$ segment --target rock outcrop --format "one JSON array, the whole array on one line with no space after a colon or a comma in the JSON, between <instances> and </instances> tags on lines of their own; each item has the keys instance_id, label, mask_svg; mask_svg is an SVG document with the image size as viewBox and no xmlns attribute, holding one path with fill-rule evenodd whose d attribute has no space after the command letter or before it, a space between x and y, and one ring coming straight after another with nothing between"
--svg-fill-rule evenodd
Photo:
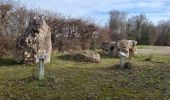
<instances>
[{"instance_id":1,"label":"rock outcrop","mask_svg":"<svg viewBox=\"0 0 170 100\"><path fill-rule=\"evenodd\" d=\"M137 41L133 40L121 40L116 43L116 47L118 52L124 52L126 55L126 57L133 56L135 55L136 49Z\"/></svg>"},{"instance_id":2,"label":"rock outcrop","mask_svg":"<svg viewBox=\"0 0 170 100\"><path fill-rule=\"evenodd\" d=\"M36 63L36 59L37 55L44 54L46 55L45 63L50 62L50 56L52 48L51 41L51 34L49 26L46 23L43 19L38 17L39 18L35 18L31 21L30 22L24 33L18 37L16 41L16 45L15 58L18 63L23 63L27 64Z\"/></svg>"},{"instance_id":3,"label":"rock outcrop","mask_svg":"<svg viewBox=\"0 0 170 100\"><path fill-rule=\"evenodd\" d=\"M136 49L137 41L133 40L120 40L116 42L112 41L114 42L103 42L101 46L102 49L106 51L110 54L115 57L118 57L119 56L119 52L124 52L126 55L126 57L133 56L135 55Z\"/></svg>"},{"instance_id":4,"label":"rock outcrop","mask_svg":"<svg viewBox=\"0 0 170 100\"><path fill-rule=\"evenodd\" d=\"M111 41L106 41L101 44L101 49L106 51L111 52L115 49L116 45L116 42L115 41L109 42Z\"/></svg>"},{"instance_id":5,"label":"rock outcrop","mask_svg":"<svg viewBox=\"0 0 170 100\"><path fill-rule=\"evenodd\" d=\"M83 51L76 53L72 54L73 59L77 61L89 62L93 62L98 63L100 62L100 55L98 53L90 51Z\"/></svg>"}]
</instances>

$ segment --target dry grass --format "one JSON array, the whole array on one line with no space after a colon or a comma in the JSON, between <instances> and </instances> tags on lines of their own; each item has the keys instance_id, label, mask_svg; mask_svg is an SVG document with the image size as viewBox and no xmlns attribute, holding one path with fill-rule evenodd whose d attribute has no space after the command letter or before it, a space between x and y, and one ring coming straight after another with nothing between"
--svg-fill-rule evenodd
<instances>
[{"instance_id":1,"label":"dry grass","mask_svg":"<svg viewBox=\"0 0 170 100\"><path fill-rule=\"evenodd\" d=\"M4 58L0 60L0 100L52 100L113 100L117 99L122 100L130 99L141 100L155 100L162 99L166 100L170 99L170 56L162 55L158 54L153 56L151 61L145 61L145 59L149 57L146 55L139 55L134 58L130 60L132 68L130 69L119 69L114 66L119 63L119 59L110 57L106 55L102 54L102 58L100 63L75 62L67 59L67 56L63 57L67 54L53 54L51 63L47 64L45 68L45 80L41 81L37 80L38 74L38 70L37 65L25 65L17 64L10 58Z\"/></svg>"}]
</instances>

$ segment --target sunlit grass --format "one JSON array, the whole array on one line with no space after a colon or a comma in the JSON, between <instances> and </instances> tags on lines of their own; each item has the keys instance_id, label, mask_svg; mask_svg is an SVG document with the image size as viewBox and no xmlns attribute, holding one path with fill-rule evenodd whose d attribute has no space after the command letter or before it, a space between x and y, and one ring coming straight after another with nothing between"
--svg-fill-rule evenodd
<instances>
[{"instance_id":1,"label":"sunlit grass","mask_svg":"<svg viewBox=\"0 0 170 100\"><path fill-rule=\"evenodd\" d=\"M115 58L102 54L101 57L101 62L99 63L78 62L68 59L66 55L67 53L62 54L58 53L52 55L51 62L45 65L45 80L41 81L37 80L38 74L38 65L23 65L15 63L15 61L10 58L2 58L0 61L0 100L6 99L29 100L31 99L36 100L47 100L51 99L60 100L86 100L91 98L95 100L102 100L123 99L121 100L130 99L134 99L138 100L149 99L153 100L170 98L169 94L170 88L170 56L166 55L154 54L151 61L145 61L146 58L148 58L148 55L138 55L131 59L127 59L127 61L131 62L133 66L132 70L122 69L118 69L113 66L119 63L119 59Z\"/></svg>"},{"instance_id":2,"label":"sunlit grass","mask_svg":"<svg viewBox=\"0 0 170 100\"><path fill-rule=\"evenodd\" d=\"M146 45L137 45L137 48L142 49L159 49L163 47L166 47L164 46L158 46Z\"/></svg>"}]
</instances>

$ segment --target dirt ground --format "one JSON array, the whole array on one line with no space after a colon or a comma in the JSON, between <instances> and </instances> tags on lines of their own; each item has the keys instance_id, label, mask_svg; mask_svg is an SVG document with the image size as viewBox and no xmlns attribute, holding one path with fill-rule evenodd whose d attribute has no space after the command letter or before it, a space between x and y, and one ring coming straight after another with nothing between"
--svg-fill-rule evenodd
<instances>
[{"instance_id":1,"label":"dirt ground","mask_svg":"<svg viewBox=\"0 0 170 100\"><path fill-rule=\"evenodd\" d=\"M165 54L166 56L166 54L169 55L170 55L170 47L149 47L145 48L138 48L137 50L137 54Z\"/></svg>"}]
</instances>

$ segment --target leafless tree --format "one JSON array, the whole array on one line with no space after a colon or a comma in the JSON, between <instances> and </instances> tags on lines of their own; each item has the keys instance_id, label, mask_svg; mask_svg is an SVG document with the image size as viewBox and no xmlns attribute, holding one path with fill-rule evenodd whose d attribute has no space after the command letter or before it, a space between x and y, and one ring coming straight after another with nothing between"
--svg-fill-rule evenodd
<instances>
[{"instance_id":1,"label":"leafless tree","mask_svg":"<svg viewBox=\"0 0 170 100\"><path fill-rule=\"evenodd\" d=\"M126 19L127 21L127 14L125 12L121 12L116 10L114 10L110 12L110 17L109 24L110 32L112 39L112 40L116 40L125 39L127 38L126 31L126 25L127 27L126 23L127 25Z\"/></svg>"},{"instance_id":2,"label":"leafless tree","mask_svg":"<svg viewBox=\"0 0 170 100\"><path fill-rule=\"evenodd\" d=\"M158 27L157 25L159 37L156 43L156 45L170 46L170 20L164 21L166 20L163 20L159 22Z\"/></svg>"}]
</instances>

